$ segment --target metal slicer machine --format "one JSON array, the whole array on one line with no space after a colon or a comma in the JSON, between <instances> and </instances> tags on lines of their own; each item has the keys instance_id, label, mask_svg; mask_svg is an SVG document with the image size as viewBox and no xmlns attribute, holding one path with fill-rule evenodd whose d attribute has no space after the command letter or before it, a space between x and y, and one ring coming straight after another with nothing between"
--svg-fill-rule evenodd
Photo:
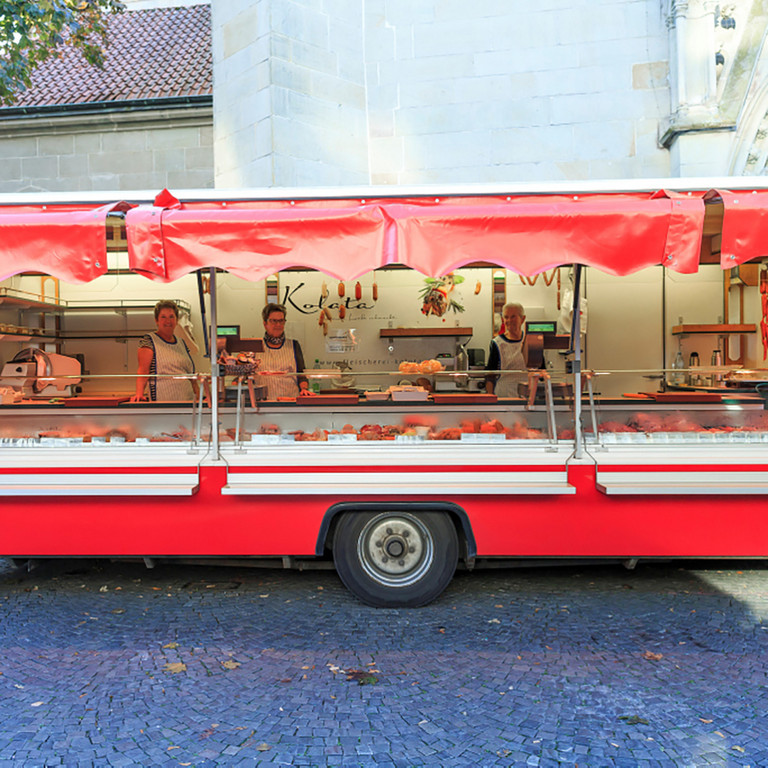
<instances>
[{"instance_id":1,"label":"metal slicer machine","mask_svg":"<svg viewBox=\"0 0 768 768\"><path fill-rule=\"evenodd\" d=\"M75 386L80 383L82 370L80 361L74 358L54 353L49 353L36 348L28 348L20 351L9 362L4 365L0 374L0 387L9 387L21 393L23 398L71 397Z\"/></svg>"}]
</instances>

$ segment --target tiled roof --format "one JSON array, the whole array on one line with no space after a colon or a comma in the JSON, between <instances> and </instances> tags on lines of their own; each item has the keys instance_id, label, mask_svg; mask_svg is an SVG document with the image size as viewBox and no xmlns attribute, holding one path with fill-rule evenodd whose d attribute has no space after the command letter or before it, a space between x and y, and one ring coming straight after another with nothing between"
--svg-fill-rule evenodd
<instances>
[{"instance_id":1,"label":"tiled roof","mask_svg":"<svg viewBox=\"0 0 768 768\"><path fill-rule=\"evenodd\" d=\"M79 51L66 47L59 58L46 61L34 73L31 87L20 93L13 107L67 105L192 96L212 95L212 62L210 6L204 4L173 8L157 8L124 12L111 17L109 25L109 44L105 51L104 70L88 65Z\"/></svg>"}]
</instances>

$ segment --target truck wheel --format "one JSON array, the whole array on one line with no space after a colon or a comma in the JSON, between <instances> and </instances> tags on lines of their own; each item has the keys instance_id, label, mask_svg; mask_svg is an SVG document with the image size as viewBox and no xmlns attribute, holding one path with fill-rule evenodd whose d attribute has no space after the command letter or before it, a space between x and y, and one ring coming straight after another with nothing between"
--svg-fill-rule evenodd
<instances>
[{"instance_id":1,"label":"truck wheel","mask_svg":"<svg viewBox=\"0 0 768 768\"><path fill-rule=\"evenodd\" d=\"M417 513L384 511L376 512L345 513L339 521L334 538L333 551L335 567L344 585L363 602L378 607L417 607L427 604L441 594L452 578L458 562L458 537L453 524L446 514L433 512Z\"/></svg>"}]
</instances>

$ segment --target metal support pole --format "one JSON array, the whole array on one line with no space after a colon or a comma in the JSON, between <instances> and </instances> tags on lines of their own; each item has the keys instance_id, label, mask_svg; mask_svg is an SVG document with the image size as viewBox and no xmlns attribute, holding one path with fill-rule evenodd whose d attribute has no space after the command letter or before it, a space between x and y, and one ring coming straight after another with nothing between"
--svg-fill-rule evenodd
<instances>
[{"instance_id":1,"label":"metal support pole","mask_svg":"<svg viewBox=\"0 0 768 768\"><path fill-rule=\"evenodd\" d=\"M590 372L586 372L589 400L593 433L595 442L598 442L598 428L595 403L594 397L593 378Z\"/></svg>"},{"instance_id":2,"label":"metal support pole","mask_svg":"<svg viewBox=\"0 0 768 768\"><path fill-rule=\"evenodd\" d=\"M197 407L195 417L195 429L194 446L195 448L199 447L201 442L202 422L202 415L204 403L204 391L205 387L202 377L198 377L198 394Z\"/></svg>"},{"instance_id":3,"label":"metal support pole","mask_svg":"<svg viewBox=\"0 0 768 768\"><path fill-rule=\"evenodd\" d=\"M544 374L545 390L545 400L548 417L548 425L551 443L556 443L557 437L556 418L555 420L553 393L551 378L548 373Z\"/></svg>"},{"instance_id":4,"label":"metal support pole","mask_svg":"<svg viewBox=\"0 0 768 768\"><path fill-rule=\"evenodd\" d=\"M573 302L572 334L571 345L574 355L572 366L574 394L574 415L575 443L574 458L581 458L583 454L583 443L581 418L582 414L582 404L581 400L582 382L581 367L582 361L581 350L580 309L581 299L580 295L582 266L575 264Z\"/></svg>"},{"instance_id":5,"label":"metal support pole","mask_svg":"<svg viewBox=\"0 0 768 768\"><path fill-rule=\"evenodd\" d=\"M211 366L211 444L214 461L219 459L219 420L218 383L219 371L217 341L217 312L216 289L216 268L210 268L209 292L210 300L210 332L209 336L211 352L210 356Z\"/></svg>"},{"instance_id":6,"label":"metal support pole","mask_svg":"<svg viewBox=\"0 0 768 768\"><path fill-rule=\"evenodd\" d=\"M235 441L235 445L239 448L241 447L240 440L243 404L242 387L242 377L238 377L237 390L236 418Z\"/></svg>"}]
</instances>

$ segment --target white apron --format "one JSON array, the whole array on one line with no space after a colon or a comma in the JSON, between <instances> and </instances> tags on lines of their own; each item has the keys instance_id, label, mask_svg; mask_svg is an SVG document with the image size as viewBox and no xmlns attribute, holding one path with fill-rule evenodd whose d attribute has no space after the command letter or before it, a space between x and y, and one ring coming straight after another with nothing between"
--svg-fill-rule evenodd
<instances>
[{"instance_id":1,"label":"white apron","mask_svg":"<svg viewBox=\"0 0 768 768\"><path fill-rule=\"evenodd\" d=\"M501 340L497 337L492 340L498 349L500 360L500 370L512 370L516 369L525 371L526 367L524 352L525 337L517 342ZM494 387L494 392L497 397L519 397L518 390L518 384L527 383L528 379L527 373L511 374L501 374Z\"/></svg>"},{"instance_id":2,"label":"white apron","mask_svg":"<svg viewBox=\"0 0 768 768\"><path fill-rule=\"evenodd\" d=\"M192 358L185 342L177 338L171 343L164 340L156 333L152 332L149 336L154 350L154 355L150 370L151 375L149 381L150 397L151 401L190 401L194 399L194 391L190 380L166 378L168 376L193 374L195 370ZM158 378L154 378L158 373L163 374Z\"/></svg>"},{"instance_id":3,"label":"white apron","mask_svg":"<svg viewBox=\"0 0 768 768\"><path fill-rule=\"evenodd\" d=\"M265 342L263 346L261 371L276 371L292 373L297 373L293 341L286 338L282 346L278 349L270 348ZM267 375L258 377L258 384L267 388L267 399L274 400L280 397L298 397L299 389L296 376L279 376Z\"/></svg>"}]
</instances>

